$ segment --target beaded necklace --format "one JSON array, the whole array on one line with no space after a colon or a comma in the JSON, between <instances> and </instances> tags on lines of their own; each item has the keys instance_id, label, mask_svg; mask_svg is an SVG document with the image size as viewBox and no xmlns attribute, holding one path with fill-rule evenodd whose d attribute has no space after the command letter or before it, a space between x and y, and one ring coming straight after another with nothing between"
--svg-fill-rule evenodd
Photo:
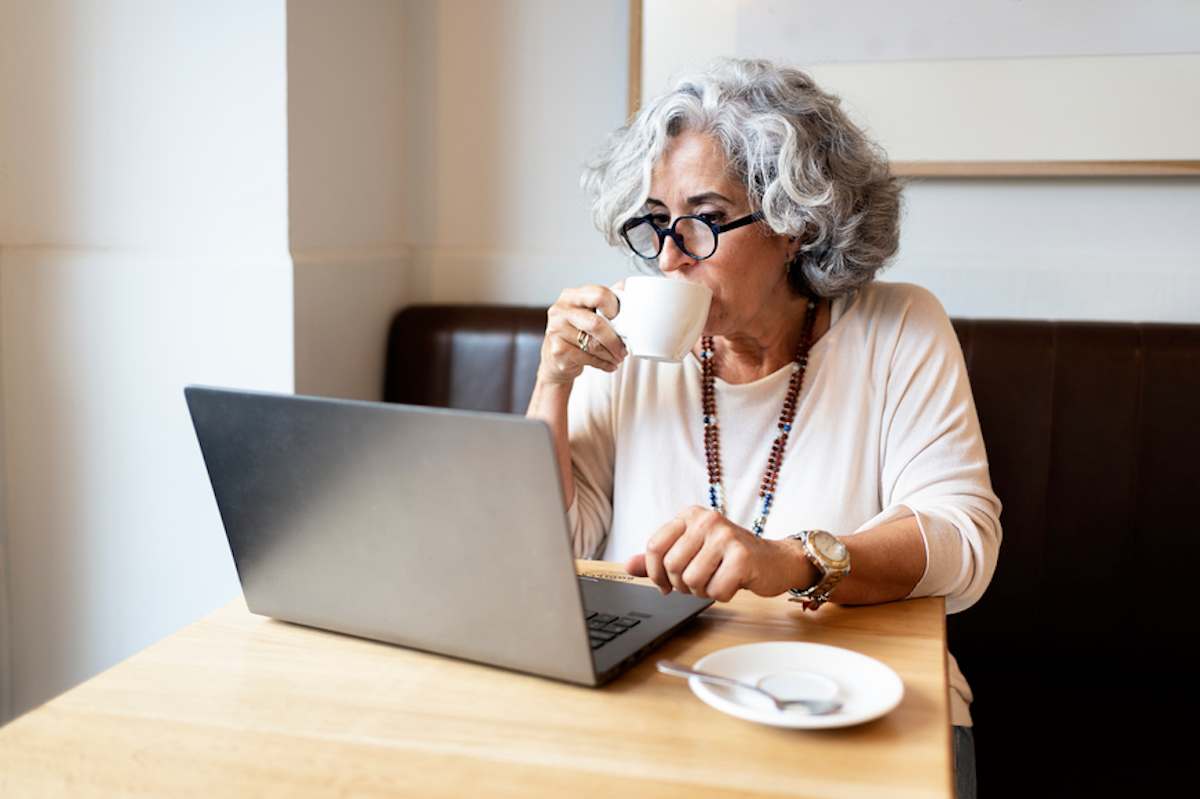
<instances>
[{"instance_id":1,"label":"beaded necklace","mask_svg":"<svg viewBox=\"0 0 1200 799\"><path fill-rule=\"evenodd\" d=\"M804 379L816 316L816 302L809 298L802 337L794 357L793 371L778 423L778 432L775 438L760 487L760 508L751 528L756 537L761 537L773 503L778 475L782 465L786 445L795 415L797 401ZM709 506L723 515L726 513L720 456L719 427L715 397L713 356L714 344L712 336L704 336L701 343L702 395L705 452L709 482L708 487Z\"/></svg>"}]
</instances>

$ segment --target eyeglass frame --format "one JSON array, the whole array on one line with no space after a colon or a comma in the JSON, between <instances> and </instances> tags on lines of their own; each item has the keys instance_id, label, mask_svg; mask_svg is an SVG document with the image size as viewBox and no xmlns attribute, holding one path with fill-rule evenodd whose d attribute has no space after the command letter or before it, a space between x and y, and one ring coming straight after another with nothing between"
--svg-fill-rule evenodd
<instances>
[{"instance_id":1,"label":"eyeglass frame","mask_svg":"<svg viewBox=\"0 0 1200 799\"><path fill-rule=\"evenodd\" d=\"M621 236L634 255L646 261L654 261L658 259L665 245L665 240L669 235L681 252L698 261L710 258L716 253L719 245L719 234L740 228L763 219L764 215L762 211L757 211L724 224L718 224L702 215L689 214L676 217L667 228L660 228L653 220L653 213L628 219L621 227ZM695 219L705 224L713 234L713 249L708 255L698 256L688 250L676 229L679 222L685 219ZM645 256L638 252L629 238L629 229L646 222L654 229L658 237L658 248L653 256Z\"/></svg>"}]
</instances>

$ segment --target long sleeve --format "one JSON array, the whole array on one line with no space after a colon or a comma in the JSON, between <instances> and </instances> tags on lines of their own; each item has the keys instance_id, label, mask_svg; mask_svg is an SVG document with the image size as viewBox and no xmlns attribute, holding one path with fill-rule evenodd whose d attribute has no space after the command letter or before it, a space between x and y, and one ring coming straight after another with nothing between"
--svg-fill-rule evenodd
<instances>
[{"instance_id":1,"label":"long sleeve","mask_svg":"<svg viewBox=\"0 0 1200 799\"><path fill-rule=\"evenodd\" d=\"M933 295L922 289L909 293L909 303L899 317L890 358L880 360L887 365L881 436L880 498L883 512L864 527L898 516L906 506L916 517L926 546L926 571L909 596L946 596L948 613L959 612L973 605L985 591L995 570L1002 533L999 521L1001 505L991 487L985 449L961 349L944 309Z\"/></svg>"},{"instance_id":2,"label":"long sleeve","mask_svg":"<svg viewBox=\"0 0 1200 799\"><path fill-rule=\"evenodd\" d=\"M603 550L613 518L612 503L615 455L615 433L613 413L613 376L588 366L575 382L568 405L568 429L575 494L573 501L567 512L575 556L581 558L597 558Z\"/></svg>"}]
</instances>

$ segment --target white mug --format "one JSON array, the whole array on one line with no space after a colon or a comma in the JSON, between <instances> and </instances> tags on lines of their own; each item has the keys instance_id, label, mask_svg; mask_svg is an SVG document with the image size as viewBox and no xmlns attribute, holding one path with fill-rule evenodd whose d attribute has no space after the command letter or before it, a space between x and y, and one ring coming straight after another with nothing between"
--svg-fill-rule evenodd
<instances>
[{"instance_id":1,"label":"white mug","mask_svg":"<svg viewBox=\"0 0 1200 799\"><path fill-rule=\"evenodd\" d=\"M626 279L623 289L613 289L620 301L620 310L610 323L621 338L632 356L658 361L680 362L694 346L701 334L707 318L713 293L704 285L677 279L653 276L635 276Z\"/></svg>"}]
</instances>

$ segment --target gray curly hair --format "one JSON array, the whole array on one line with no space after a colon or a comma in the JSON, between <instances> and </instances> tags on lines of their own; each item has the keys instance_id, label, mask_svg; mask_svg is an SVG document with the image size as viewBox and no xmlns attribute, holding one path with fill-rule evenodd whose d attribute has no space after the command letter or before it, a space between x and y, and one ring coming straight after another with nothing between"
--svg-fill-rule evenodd
<instances>
[{"instance_id":1,"label":"gray curly hair","mask_svg":"<svg viewBox=\"0 0 1200 799\"><path fill-rule=\"evenodd\" d=\"M891 175L886 155L841 111L839 99L820 90L806 73L760 60L723 59L701 74L681 79L673 90L646 104L631 122L616 131L586 169L580 182L591 198L594 223L612 245L621 245L621 224L641 212L649 192L653 165L661 158L671 138L687 130L709 134L721 145L731 170L746 186L752 211L762 211L765 222L775 233L800 239L801 251L789 268L789 283L798 293L827 297L842 295L869 282L898 249L901 182Z\"/></svg>"}]
</instances>

